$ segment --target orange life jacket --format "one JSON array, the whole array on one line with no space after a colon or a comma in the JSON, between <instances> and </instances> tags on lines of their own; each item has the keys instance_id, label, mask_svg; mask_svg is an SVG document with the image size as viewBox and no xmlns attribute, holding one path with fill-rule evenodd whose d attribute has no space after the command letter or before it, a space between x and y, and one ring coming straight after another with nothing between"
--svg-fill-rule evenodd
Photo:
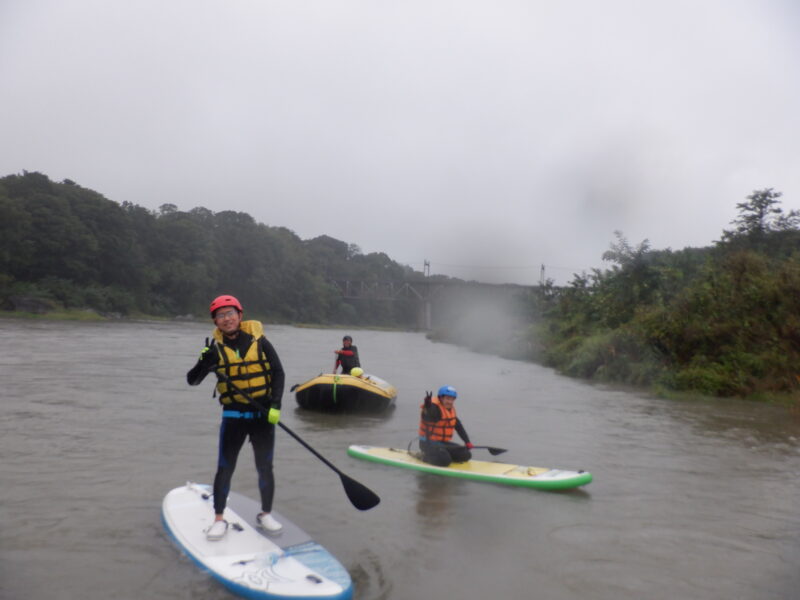
<instances>
[{"instance_id":1,"label":"orange life jacket","mask_svg":"<svg viewBox=\"0 0 800 600\"><path fill-rule=\"evenodd\" d=\"M436 422L425 421L421 416L420 420L419 431L419 436L430 441L439 441L443 442L450 441L454 433L457 419L455 407L448 409L444 407L438 398L432 398L431 402L440 408L441 416L440 420ZM420 408L424 410L424 403Z\"/></svg>"}]
</instances>

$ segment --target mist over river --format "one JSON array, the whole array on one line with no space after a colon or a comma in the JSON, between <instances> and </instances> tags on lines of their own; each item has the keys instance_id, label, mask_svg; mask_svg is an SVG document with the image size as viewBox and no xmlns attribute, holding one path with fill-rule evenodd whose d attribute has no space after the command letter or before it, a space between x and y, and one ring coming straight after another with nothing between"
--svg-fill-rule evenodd
<instances>
[{"instance_id":1,"label":"mist over river","mask_svg":"<svg viewBox=\"0 0 800 600\"><path fill-rule=\"evenodd\" d=\"M734 400L682 401L655 399L641 393L589 385L537 365L478 354L452 345L431 343L420 333L266 326L288 374L281 419L344 472L373 490L383 499L375 509L361 513L349 503L337 475L285 433L277 431L275 508L300 525L336 556L353 576L356 600L418 600L424 598L582 600L789 600L800 596L800 414L789 409ZM113 322L93 323L0 319L3 410L0 414L0 599L228 599L234 597L179 552L163 530L159 511L164 494L189 480L210 484L215 470L220 413L210 378L197 388L184 381L212 327L210 323ZM425 392L446 384L459 389L456 407L474 443L509 448L498 458L476 449L475 458L591 471L595 481L579 491L548 492L447 478L360 461L345 454L352 443L406 447L416 434L419 405ZM300 410L288 388L332 367L343 333L352 334L365 370L398 386L397 409L380 416L328 415ZM243 449L233 483L234 491L257 498L256 476L249 444Z\"/></svg>"}]
</instances>

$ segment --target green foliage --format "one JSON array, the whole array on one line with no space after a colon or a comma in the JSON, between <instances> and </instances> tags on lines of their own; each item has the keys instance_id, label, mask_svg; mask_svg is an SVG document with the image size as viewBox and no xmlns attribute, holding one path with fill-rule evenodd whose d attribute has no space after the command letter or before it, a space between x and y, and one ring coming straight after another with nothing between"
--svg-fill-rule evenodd
<instances>
[{"instance_id":1,"label":"green foliage","mask_svg":"<svg viewBox=\"0 0 800 600\"><path fill-rule=\"evenodd\" d=\"M753 251L736 251L723 257L682 293L672 304L653 311L638 323L650 343L659 350L677 373L674 385L677 389L693 388L701 380L703 392L716 395L749 394L759 391L789 391L795 388L800 352L800 259L777 260Z\"/></svg>"},{"instance_id":2,"label":"green foliage","mask_svg":"<svg viewBox=\"0 0 800 600\"><path fill-rule=\"evenodd\" d=\"M547 363L557 367L562 372L572 376L609 382L617 382L634 385L650 385L660 380L664 373L664 368L660 358L632 328L620 328L600 331L586 337L573 336L546 350L544 354Z\"/></svg>"},{"instance_id":3,"label":"green foliage","mask_svg":"<svg viewBox=\"0 0 800 600\"><path fill-rule=\"evenodd\" d=\"M782 208L778 206L782 193L773 191L773 187L755 191L747 197L748 202L739 203L736 205L740 212L739 216L730 223L736 226L733 231L723 231L723 239L731 240L738 237L753 238L760 238L771 232L795 229L800 225L800 211L792 210L788 213L784 213Z\"/></svg>"},{"instance_id":4,"label":"green foliage","mask_svg":"<svg viewBox=\"0 0 800 600\"><path fill-rule=\"evenodd\" d=\"M576 276L570 285L558 292L556 300L541 312L545 321L532 334L545 361L571 375L602 380L655 385L674 390L687 390L718 396L770 394L776 392L792 392L800 387L800 262L800 212L785 213L777 206L780 193L767 189L748 195L748 202L737 204L740 214L734 230L724 232L722 241L715 248L651 251L646 241L634 248L616 231L617 241L603 257L615 264L611 269Z\"/></svg>"},{"instance_id":5,"label":"green foliage","mask_svg":"<svg viewBox=\"0 0 800 600\"><path fill-rule=\"evenodd\" d=\"M232 211L213 212L199 206L185 213L169 202L153 212L126 201L120 205L69 180L56 184L40 173L26 173L0 178L0 206L5 218L0 221L0 304L8 306L12 295L36 296L67 308L89 307L104 313L165 315L206 315L209 300L224 291L239 296L251 316L280 321L397 326L415 322L409 302L387 302L364 298L356 304L347 304L331 281L336 278L401 282L415 273L381 254L362 255L357 246L323 236L305 243L287 229L259 224L249 215Z\"/></svg>"}]
</instances>

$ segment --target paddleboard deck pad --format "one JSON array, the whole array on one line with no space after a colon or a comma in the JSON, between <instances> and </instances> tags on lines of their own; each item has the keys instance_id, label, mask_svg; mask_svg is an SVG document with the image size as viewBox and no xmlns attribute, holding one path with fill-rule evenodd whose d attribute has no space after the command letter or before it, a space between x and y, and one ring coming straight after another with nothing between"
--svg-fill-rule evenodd
<instances>
[{"instance_id":1,"label":"paddleboard deck pad","mask_svg":"<svg viewBox=\"0 0 800 600\"><path fill-rule=\"evenodd\" d=\"M179 548L195 562L231 591L243 597L264 600L290 599L299 600L352 598L353 588L350 576L344 567L323 547L296 525L275 511L271 513L283 526L282 531L269 535L257 525L255 518L260 511L260 504L235 492L230 493L224 515L228 525L227 533L221 540L213 541L206 540L206 531L212 524L214 517L212 491L209 485L188 483L167 493L162 503L162 520L165 528Z\"/></svg>"},{"instance_id":2,"label":"paddleboard deck pad","mask_svg":"<svg viewBox=\"0 0 800 600\"><path fill-rule=\"evenodd\" d=\"M585 485L592 481L592 475L588 472L526 466L496 462L473 460L462 463L452 463L447 467L441 467L423 462L419 457L419 453L401 449L361 445L352 445L347 449L350 456L383 464L443 475L496 483L549 490L569 489Z\"/></svg>"}]
</instances>

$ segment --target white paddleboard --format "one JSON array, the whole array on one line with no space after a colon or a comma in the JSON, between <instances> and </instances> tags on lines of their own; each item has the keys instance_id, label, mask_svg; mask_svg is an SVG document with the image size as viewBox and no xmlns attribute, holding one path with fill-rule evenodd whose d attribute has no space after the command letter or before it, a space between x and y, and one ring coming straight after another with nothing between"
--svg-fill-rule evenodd
<instances>
[{"instance_id":1,"label":"white paddleboard","mask_svg":"<svg viewBox=\"0 0 800 600\"><path fill-rule=\"evenodd\" d=\"M165 496L162 506L162 520L167 531L181 550L231 591L246 598L261 599L351 599L353 591L352 581L346 569L323 547L284 516L272 511L273 516L284 526L280 532L269 535L256 524L255 517L260 511L260 504L233 492L229 496L224 516L229 525L226 535L219 541L207 541L205 533L215 519L211 486L193 483L188 483L171 491Z\"/></svg>"}]
</instances>

